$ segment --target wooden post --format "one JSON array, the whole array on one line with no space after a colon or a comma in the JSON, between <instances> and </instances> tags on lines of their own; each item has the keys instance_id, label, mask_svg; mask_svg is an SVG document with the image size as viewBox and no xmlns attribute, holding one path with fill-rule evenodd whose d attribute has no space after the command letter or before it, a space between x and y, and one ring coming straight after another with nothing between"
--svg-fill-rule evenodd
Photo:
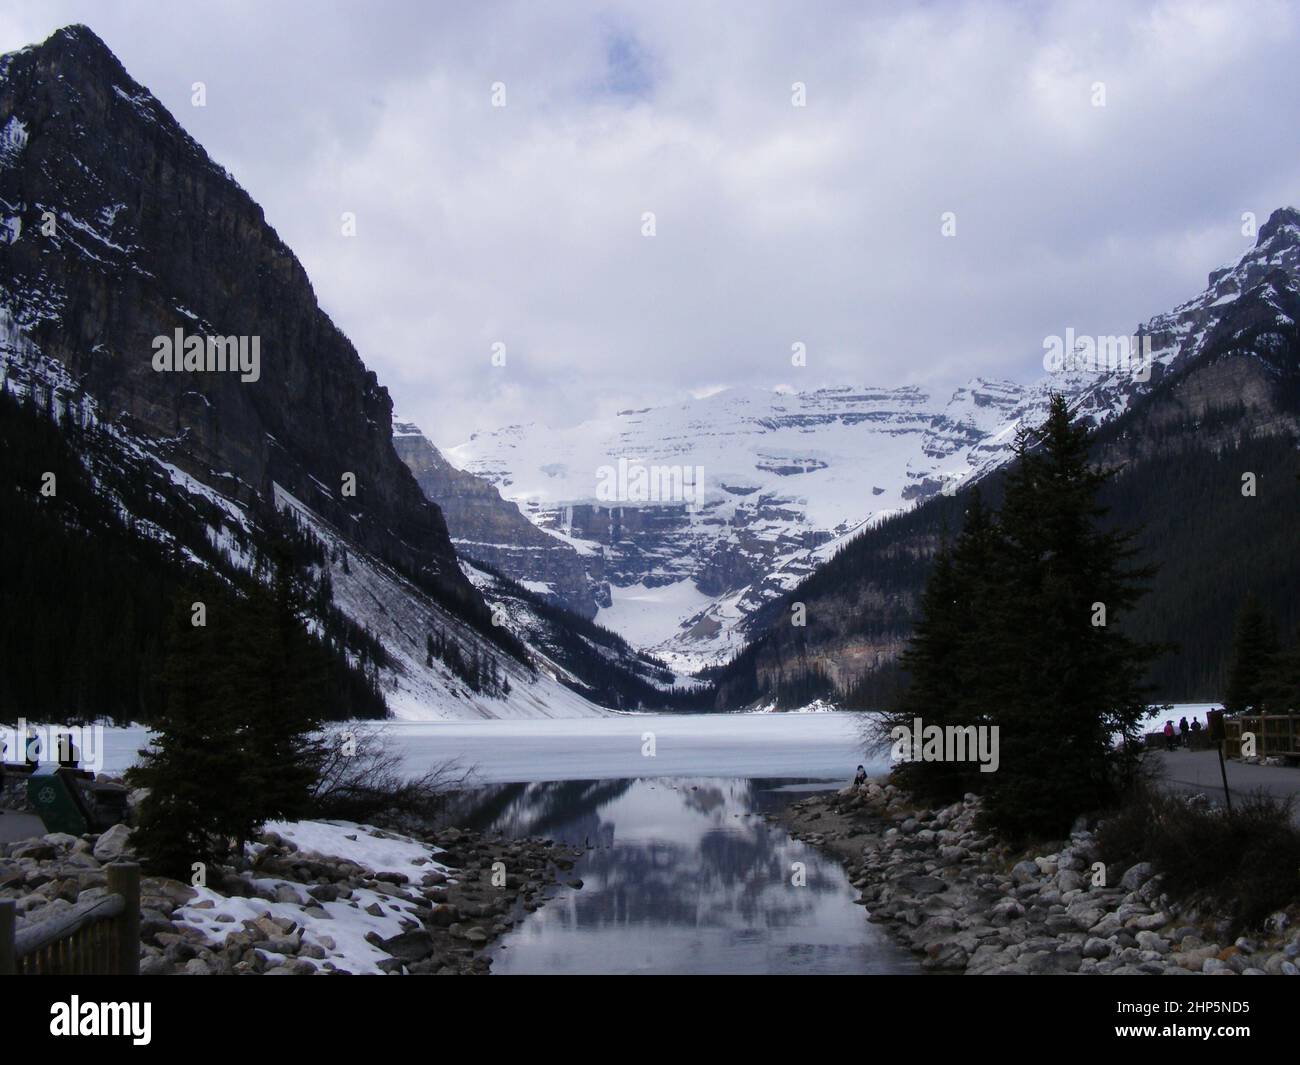
<instances>
[{"instance_id":1,"label":"wooden post","mask_svg":"<svg viewBox=\"0 0 1300 1065\"><path fill-rule=\"evenodd\" d=\"M1226 774L1226 769L1224 755L1224 751L1225 741L1221 741L1218 746L1218 755L1220 766L1227 812L1231 815L1232 809L1230 791Z\"/></svg>"},{"instance_id":2,"label":"wooden post","mask_svg":"<svg viewBox=\"0 0 1300 1065\"><path fill-rule=\"evenodd\" d=\"M107 865L107 888L109 893L121 895L124 902L123 914L117 919L117 950L120 975L139 975L140 935L140 869L138 863L119 863Z\"/></svg>"},{"instance_id":3,"label":"wooden post","mask_svg":"<svg viewBox=\"0 0 1300 1065\"><path fill-rule=\"evenodd\" d=\"M13 975L17 973L15 945L16 910L15 901L11 899L0 900L0 976Z\"/></svg>"},{"instance_id":4,"label":"wooden post","mask_svg":"<svg viewBox=\"0 0 1300 1065\"><path fill-rule=\"evenodd\" d=\"M1231 815L1232 809L1230 791L1226 774L1225 753L1227 734L1223 710L1209 710L1206 715L1208 736L1211 742L1216 743L1227 812ZM1249 718L1242 717L1238 726L1238 740L1240 743L1241 727Z\"/></svg>"}]
</instances>

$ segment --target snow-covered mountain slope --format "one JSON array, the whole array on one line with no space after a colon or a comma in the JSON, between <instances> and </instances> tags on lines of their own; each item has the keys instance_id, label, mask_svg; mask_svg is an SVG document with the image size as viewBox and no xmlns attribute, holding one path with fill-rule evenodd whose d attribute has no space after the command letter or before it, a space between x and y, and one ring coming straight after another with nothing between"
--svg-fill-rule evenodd
<instances>
[{"instance_id":1,"label":"snow-covered mountain slope","mask_svg":"<svg viewBox=\"0 0 1300 1065\"><path fill-rule=\"evenodd\" d=\"M349 544L334 528L277 484L274 489L277 507L291 510L327 547L334 601L352 621L362 625L382 643L390 658L390 668L381 671L381 682L392 717L405 720L603 716L606 712L558 680L565 673L543 656L534 656L533 669L508 656L422 592L395 570ZM434 632L454 634L466 659L478 657L494 659L509 690L494 696L476 691L439 659L428 655L426 638Z\"/></svg>"},{"instance_id":2,"label":"snow-covered mountain slope","mask_svg":"<svg viewBox=\"0 0 1300 1065\"><path fill-rule=\"evenodd\" d=\"M678 405L632 410L560 430L535 422L480 433L446 453L447 461L490 482L538 526L592 558L612 595L596 619L680 669L689 670L726 659L745 642L747 620L765 603L790 589L864 527L985 475L1009 460L1018 429L1042 421L1051 391L1064 392L1075 409L1102 425L1199 353L1239 294L1258 285L1271 271L1294 278L1300 258L1300 213L1282 208L1261 228L1255 246L1235 264L1213 272L1203 293L1122 338L1061 337L1062 358L1053 359L1044 341L1044 375L1029 384L977 378L945 399L914 388L841 388L802 392L733 389ZM523 557L504 571L521 582L539 578ZM682 487L671 499L638 487L638 468L648 474L643 484Z\"/></svg>"},{"instance_id":3,"label":"snow-covered mountain slope","mask_svg":"<svg viewBox=\"0 0 1300 1065\"><path fill-rule=\"evenodd\" d=\"M334 606L383 645L388 661L374 673L393 717L406 720L573 717L600 716L608 713L556 678L576 683L542 654L535 656L531 668L503 651L389 565L378 560L278 484L273 484L273 500L279 511L288 511L325 546L326 563L310 576L315 583L327 568ZM60 361L47 358L7 317L0 313L0 385L8 394L34 402L56 422L77 428L81 459L97 487L136 533L182 555L189 564L220 573L253 573L266 538L244 484L209 471L206 481L186 473L162 456L167 443L136 435L103 416L97 401L73 383ZM493 694L476 690L442 661L426 655L426 636L435 632L456 642L465 658L493 661L510 690ZM194 542L179 536L180 516L207 533ZM143 513L134 500L147 499L149 512ZM225 483L225 493L210 486Z\"/></svg>"},{"instance_id":4,"label":"snow-covered mountain slope","mask_svg":"<svg viewBox=\"0 0 1300 1065\"><path fill-rule=\"evenodd\" d=\"M535 424L479 434L448 453L447 459L488 480L539 526L596 556L613 594L596 619L682 668L693 668L724 657L738 646L737 626L753 608L796 583L828 548L868 523L967 478L990 458L979 449L1025 407L1026 391L1010 382L975 381L941 407L920 389L837 389L800 393L734 389L676 406L622 412L614 418L556 431ZM639 469L664 477L670 498L649 488L640 499L636 485Z\"/></svg>"}]
</instances>

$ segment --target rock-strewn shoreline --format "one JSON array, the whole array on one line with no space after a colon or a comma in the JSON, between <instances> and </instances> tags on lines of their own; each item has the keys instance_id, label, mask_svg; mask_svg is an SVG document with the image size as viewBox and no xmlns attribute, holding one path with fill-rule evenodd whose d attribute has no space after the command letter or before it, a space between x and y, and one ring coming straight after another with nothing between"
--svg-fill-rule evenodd
<instances>
[{"instance_id":1,"label":"rock-strewn shoreline","mask_svg":"<svg viewBox=\"0 0 1300 1065\"><path fill-rule=\"evenodd\" d=\"M1112 872L1105 886L1094 886L1092 869L1100 857L1096 837L1087 824L1077 823L1069 838L1043 853L1016 853L976 829L979 800L974 794L938 810L918 806L895 785L880 780L800 800L774 816L796 838L835 854L844 865L872 921L884 923L899 940L922 956L921 965L926 971L974 974L1254 975L1277 974L1300 975L1300 932L1293 913L1279 912L1269 918L1267 936L1229 939L1227 922L1184 905L1162 892L1161 879L1147 862Z\"/></svg>"},{"instance_id":2,"label":"rock-strewn shoreline","mask_svg":"<svg viewBox=\"0 0 1300 1065\"><path fill-rule=\"evenodd\" d=\"M141 972L147 974L317 974L367 972L451 975L489 972L491 961L485 949L552 895L582 852L543 840L496 840L452 827L413 838L362 825L306 822L295 825L328 826L343 840L358 844L358 853L350 858L318 853L268 830L230 869L215 870L204 888L161 877L143 877L141 887ZM132 857L129 828L121 824L104 833L77 836L61 833L0 845L0 898L14 898L20 926L47 919L106 892L105 864ZM367 860L365 854L385 851L402 857ZM565 887L579 890L581 881L568 877Z\"/></svg>"}]
</instances>

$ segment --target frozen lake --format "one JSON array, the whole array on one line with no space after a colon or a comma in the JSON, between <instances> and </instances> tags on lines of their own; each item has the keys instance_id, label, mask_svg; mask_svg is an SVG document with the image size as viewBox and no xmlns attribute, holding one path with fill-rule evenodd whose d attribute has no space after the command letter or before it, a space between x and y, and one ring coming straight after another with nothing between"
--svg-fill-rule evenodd
<instances>
[{"instance_id":1,"label":"frozen lake","mask_svg":"<svg viewBox=\"0 0 1300 1065\"><path fill-rule=\"evenodd\" d=\"M631 715L599 719L410 723L386 724L385 730L413 767L452 757L474 770L480 783L528 782L669 777L777 777L849 781L860 761L859 714L814 714L698 715Z\"/></svg>"},{"instance_id":2,"label":"frozen lake","mask_svg":"<svg viewBox=\"0 0 1300 1065\"><path fill-rule=\"evenodd\" d=\"M864 760L859 732L866 713L819 713L692 715L618 715L602 718L369 723L359 727L376 729L402 754L413 773L450 759L475 768L477 783L493 783L701 776L791 778L848 781L861 761L873 775L889 771L885 755ZM118 774L134 762L148 735L143 728L103 728L103 771ZM1168 711L1155 712L1145 727L1158 728L1165 719L1198 718L1204 724L1206 710L1216 704L1176 704Z\"/></svg>"},{"instance_id":3,"label":"frozen lake","mask_svg":"<svg viewBox=\"0 0 1300 1065\"><path fill-rule=\"evenodd\" d=\"M792 778L849 781L862 758L859 730L863 715L852 713L812 713L804 714L696 715L623 715L594 719L547 719L512 721L385 722L374 724L391 747L400 750L413 773L450 759L474 770L478 784L668 777ZM131 765L148 735L140 728L104 729L104 771L118 773ZM884 772L888 765L883 757L867 765L870 772Z\"/></svg>"}]
</instances>

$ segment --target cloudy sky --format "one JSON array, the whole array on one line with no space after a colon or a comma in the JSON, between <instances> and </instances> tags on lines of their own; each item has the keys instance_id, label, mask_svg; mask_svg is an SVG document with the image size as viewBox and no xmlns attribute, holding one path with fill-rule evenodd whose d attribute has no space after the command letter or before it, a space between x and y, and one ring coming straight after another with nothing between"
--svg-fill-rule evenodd
<instances>
[{"instance_id":1,"label":"cloudy sky","mask_svg":"<svg viewBox=\"0 0 1300 1065\"><path fill-rule=\"evenodd\" d=\"M0 12L0 51L37 41L67 22L86 22L254 197L308 269L321 303L391 390L398 411L419 421L439 445L455 445L475 430L534 419L561 424L730 386L923 385L942 393L974 376L1038 377L1045 335L1118 333L1198 292L1209 271L1248 247L1241 216L1300 202L1300 150L1293 110L1300 93L1300 7L1282 3L739 3L513 3L9 0ZM207 107L191 106L193 82L206 83ZM793 343L806 344L807 366L791 366ZM342 213L355 214L356 236L343 236ZM956 236L942 235L945 211L956 215ZM806 107L793 106L794 83L805 85ZM492 365L493 344L505 344L505 366Z\"/></svg>"}]
</instances>

